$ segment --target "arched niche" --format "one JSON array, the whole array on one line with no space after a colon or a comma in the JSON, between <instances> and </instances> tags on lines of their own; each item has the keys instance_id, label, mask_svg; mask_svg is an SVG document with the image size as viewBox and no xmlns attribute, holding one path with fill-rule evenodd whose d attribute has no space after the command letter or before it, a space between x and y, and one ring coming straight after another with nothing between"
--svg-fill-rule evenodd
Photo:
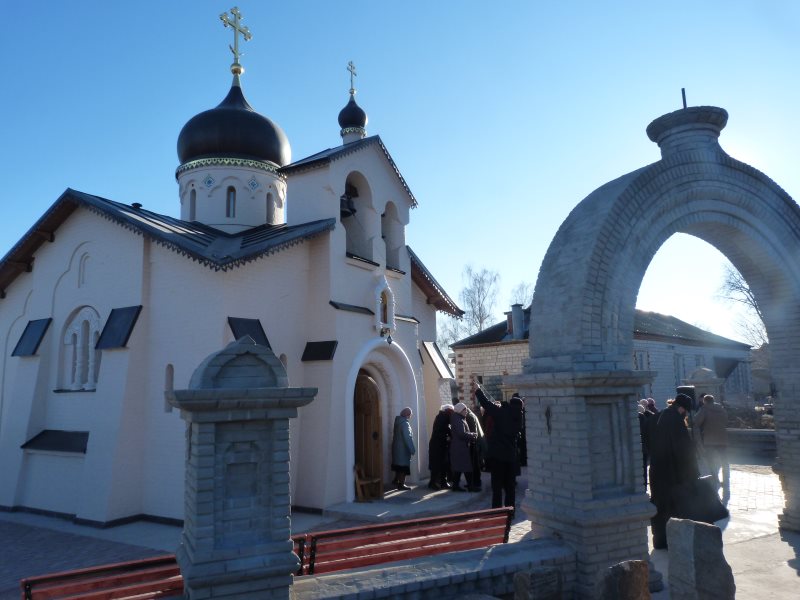
<instances>
[{"instance_id":1,"label":"arched niche","mask_svg":"<svg viewBox=\"0 0 800 600\"><path fill-rule=\"evenodd\" d=\"M361 173L353 171L349 174L345 181L343 193L340 197L341 210L340 215L340 220L345 230L346 238L346 252L350 255L374 261L375 250L374 241L379 232L379 225L376 212L373 205L372 191L366 178Z\"/></svg>"}]
</instances>

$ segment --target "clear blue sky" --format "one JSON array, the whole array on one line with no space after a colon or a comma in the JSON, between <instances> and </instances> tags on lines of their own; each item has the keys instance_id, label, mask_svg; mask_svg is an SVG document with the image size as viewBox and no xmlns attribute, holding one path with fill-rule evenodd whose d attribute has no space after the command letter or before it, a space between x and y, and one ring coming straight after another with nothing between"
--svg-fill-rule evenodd
<instances>
[{"instance_id":1,"label":"clear blue sky","mask_svg":"<svg viewBox=\"0 0 800 600\"><path fill-rule=\"evenodd\" d=\"M764 171L795 198L800 194L798 156L800 89L800 3L791 0L630 2L447 1L240 1L238 5L254 37L244 45L244 91L252 106L281 125L290 139L294 160L341 143L336 116L347 100L349 59L358 65L357 99L369 116L368 134L380 134L418 200L406 239L450 294L457 298L464 263L501 273L498 315L506 308L512 287L523 281L534 283L543 256L560 223L577 203L601 184L660 158L658 148L645 137L650 120L681 107L680 89L685 86L689 104L726 107L731 117L720 141L728 153ZM176 141L181 127L193 115L216 105L229 90L230 36L217 17L234 3L190 0L119 2L79 0L51 1L6 2L0 56L4 85L0 106L3 119L0 152L4 196L0 229L0 254L4 254L67 187L177 216ZM658 254L640 292L639 307L666 312L734 338L727 314L711 298L719 284L720 255L703 243L676 243L673 237ZM690 308L675 303L676 281L709 293L694 294Z\"/></svg>"}]
</instances>

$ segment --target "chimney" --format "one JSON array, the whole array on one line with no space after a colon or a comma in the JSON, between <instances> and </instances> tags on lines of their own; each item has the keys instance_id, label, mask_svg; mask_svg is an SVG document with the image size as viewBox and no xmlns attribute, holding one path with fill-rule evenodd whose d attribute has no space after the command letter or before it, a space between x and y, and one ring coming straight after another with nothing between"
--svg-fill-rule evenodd
<instances>
[{"instance_id":1,"label":"chimney","mask_svg":"<svg viewBox=\"0 0 800 600\"><path fill-rule=\"evenodd\" d=\"M517 303L512 305L511 315L512 327L511 331L512 335L512 339L523 339L524 335L523 320L523 311L522 304Z\"/></svg>"},{"instance_id":2,"label":"chimney","mask_svg":"<svg viewBox=\"0 0 800 600\"><path fill-rule=\"evenodd\" d=\"M505 314L507 321L507 327L508 335L509 335L513 338L514 327L513 326L512 316L511 312L506 312Z\"/></svg>"}]
</instances>

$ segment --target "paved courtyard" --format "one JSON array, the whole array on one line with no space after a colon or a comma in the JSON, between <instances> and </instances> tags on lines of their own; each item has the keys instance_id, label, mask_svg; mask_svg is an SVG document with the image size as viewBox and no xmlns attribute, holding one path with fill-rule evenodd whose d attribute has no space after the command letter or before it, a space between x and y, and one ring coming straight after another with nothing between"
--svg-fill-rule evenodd
<instances>
[{"instance_id":1,"label":"paved courtyard","mask_svg":"<svg viewBox=\"0 0 800 600\"><path fill-rule=\"evenodd\" d=\"M99 529L75 525L65 520L24 513L0 513L0 600L19 598L19 579L26 576L144 557L174 551L180 539L179 527L140 522L108 529ZM766 466L733 464L731 472L730 518L717 524L723 529L726 558L733 568L739 600L769 598L782 599L796 598L800 579L800 535L779 532L777 517L783 505L783 497L777 476ZM323 515L297 513L293 517L293 532L335 528L366 522L487 508L490 504L488 492L459 494L445 491L433 492L422 486L407 492L388 492L382 502L339 505ZM522 510L518 510L510 541L518 540L531 530ZM651 550L651 560L668 581L667 551ZM652 596L658 600L670 598L666 590ZM520 500L526 483L520 480Z\"/></svg>"}]
</instances>

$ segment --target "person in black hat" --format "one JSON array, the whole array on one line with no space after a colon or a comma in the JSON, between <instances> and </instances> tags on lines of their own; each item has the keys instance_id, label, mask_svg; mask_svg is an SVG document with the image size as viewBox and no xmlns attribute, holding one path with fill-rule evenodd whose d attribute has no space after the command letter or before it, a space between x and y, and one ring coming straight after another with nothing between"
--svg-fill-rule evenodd
<instances>
[{"instance_id":1,"label":"person in black hat","mask_svg":"<svg viewBox=\"0 0 800 600\"><path fill-rule=\"evenodd\" d=\"M691 480L695 480L699 477L694 447L684 420L691 409L692 402L689 396L679 393L672 403L659 416L650 441L650 476L651 502L657 507L657 513L651 520L653 544L656 549L667 549L666 522L674 514L674 506L672 500L672 487Z\"/></svg>"}]
</instances>

